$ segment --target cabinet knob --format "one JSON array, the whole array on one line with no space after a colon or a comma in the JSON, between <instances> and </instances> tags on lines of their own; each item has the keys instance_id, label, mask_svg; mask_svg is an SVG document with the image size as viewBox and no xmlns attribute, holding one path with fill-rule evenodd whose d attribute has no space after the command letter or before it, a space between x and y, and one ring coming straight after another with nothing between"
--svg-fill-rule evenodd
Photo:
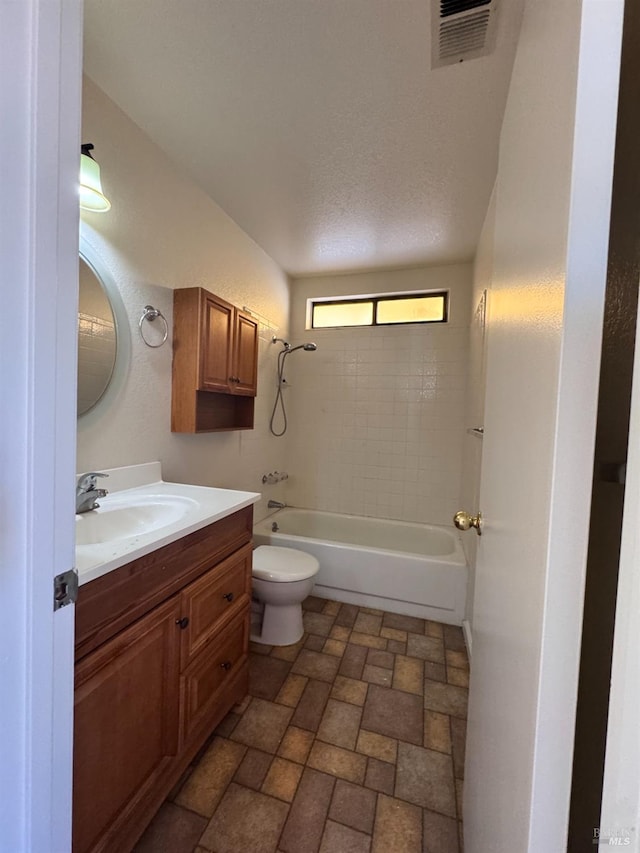
<instances>
[{"instance_id":1,"label":"cabinet knob","mask_svg":"<svg viewBox=\"0 0 640 853\"><path fill-rule=\"evenodd\" d=\"M223 598L227 600L228 602L232 602L234 599L234 593L232 592L228 592L230 593L223 594Z\"/></svg>"},{"instance_id":2,"label":"cabinet knob","mask_svg":"<svg viewBox=\"0 0 640 853\"><path fill-rule=\"evenodd\" d=\"M176 620L176 624L182 629L186 629L189 624L189 618L187 617L183 617L181 618Z\"/></svg>"},{"instance_id":3,"label":"cabinet knob","mask_svg":"<svg viewBox=\"0 0 640 853\"><path fill-rule=\"evenodd\" d=\"M221 668L225 670L225 671L229 671L230 670L232 666L232 662L230 661L225 661L220 664Z\"/></svg>"}]
</instances>

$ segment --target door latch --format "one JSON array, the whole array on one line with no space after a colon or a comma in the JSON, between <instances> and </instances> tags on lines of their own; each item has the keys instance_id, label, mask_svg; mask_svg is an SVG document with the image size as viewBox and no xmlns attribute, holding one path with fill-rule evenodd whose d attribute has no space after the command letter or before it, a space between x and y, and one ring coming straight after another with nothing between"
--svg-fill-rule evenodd
<instances>
[{"instance_id":1,"label":"door latch","mask_svg":"<svg viewBox=\"0 0 640 853\"><path fill-rule=\"evenodd\" d=\"M78 592L78 574L76 569L71 569L54 577L54 612L66 605L77 602Z\"/></svg>"}]
</instances>

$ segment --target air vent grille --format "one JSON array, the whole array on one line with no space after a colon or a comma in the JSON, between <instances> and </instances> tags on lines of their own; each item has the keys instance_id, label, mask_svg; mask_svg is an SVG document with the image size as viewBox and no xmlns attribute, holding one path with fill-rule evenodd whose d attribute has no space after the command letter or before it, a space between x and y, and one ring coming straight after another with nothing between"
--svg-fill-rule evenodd
<instances>
[{"instance_id":1,"label":"air vent grille","mask_svg":"<svg viewBox=\"0 0 640 853\"><path fill-rule=\"evenodd\" d=\"M432 0L432 67L434 68L457 63L487 55L493 51L495 44L498 0Z\"/></svg>"},{"instance_id":2,"label":"air vent grille","mask_svg":"<svg viewBox=\"0 0 640 853\"><path fill-rule=\"evenodd\" d=\"M444 18L461 13L470 11L477 8L489 5L492 0L440 0L440 17Z\"/></svg>"},{"instance_id":3,"label":"air vent grille","mask_svg":"<svg viewBox=\"0 0 640 853\"><path fill-rule=\"evenodd\" d=\"M488 10L443 23L440 30L440 57L443 58L478 50L484 47L490 16Z\"/></svg>"}]
</instances>

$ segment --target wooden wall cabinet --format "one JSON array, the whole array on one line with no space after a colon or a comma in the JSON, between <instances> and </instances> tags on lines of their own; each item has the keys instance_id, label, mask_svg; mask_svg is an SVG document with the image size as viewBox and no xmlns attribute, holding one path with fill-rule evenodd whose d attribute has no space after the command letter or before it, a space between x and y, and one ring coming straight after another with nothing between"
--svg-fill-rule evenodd
<instances>
[{"instance_id":1,"label":"wooden wall cabinet","mask_svg":"<svg viewBox=\"0 0 640 853\"><path fill-rule=\"evenodd\" d=\"M174 344L172 390L172 432L198 432L253 428L254 401L257 391L258 324L254 318L229 303L201 288L187 288L174 291Z\"/></svg>"},{"instance_id":2,"label":"wooden wall cabinet","mask_svg":"<svg viewBox=\"0 0 640 853\"><path fill-rule=\"evenodd\" d=\"M74 741L73 853L128 853L161 804L223 716L248 691L248 662L252 510L251 506L81 587L77 607L77 623Z\"/></svg>"}]
</instances>

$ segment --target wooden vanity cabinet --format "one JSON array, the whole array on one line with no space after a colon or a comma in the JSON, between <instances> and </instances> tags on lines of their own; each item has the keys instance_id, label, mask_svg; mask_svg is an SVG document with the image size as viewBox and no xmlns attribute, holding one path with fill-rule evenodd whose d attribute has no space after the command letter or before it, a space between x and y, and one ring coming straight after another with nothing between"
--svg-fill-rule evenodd
<instances>
[{"instance_id":1,"label":"wooden vanity cabinet","mask_svg":"<svg viewBox=\"0 0 640 853\"><path fill-rule=\"evenodd\" d=\"M252 428L257 382L258 325L254 318L222 299L201 288L187 288L174 291L174 342L172 400L172 432L197 432Z\"/></svg>"},{"instance_id":2,"label":"wooden vanity cabinet","mask_svg":"<svg viewBox=\"0 0 640 853\"><path fill-rule=\"evenodd\" d=\"M246 695L248 687L248 661L252 511L251 506L81 587L77 605L77 623L74 746L73 853L124 853L130 851L174 785L228 710Z\"/></svg>"}]
</instances>

